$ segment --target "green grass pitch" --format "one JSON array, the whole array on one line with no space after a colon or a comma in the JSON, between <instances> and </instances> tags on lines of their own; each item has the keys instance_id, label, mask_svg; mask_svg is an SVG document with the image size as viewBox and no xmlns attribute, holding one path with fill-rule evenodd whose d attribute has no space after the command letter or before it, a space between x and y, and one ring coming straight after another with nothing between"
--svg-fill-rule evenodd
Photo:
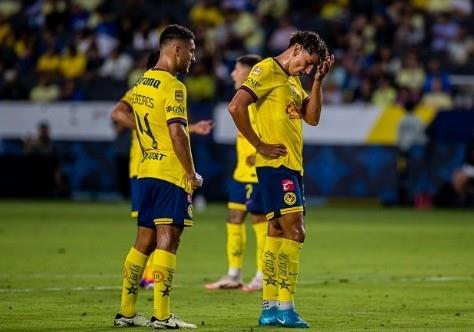
<instances>
[{"instance_id":1,"label":"green grass pitch","mask_svg":"<svg viewBox=\"0 0 474 332\"><path fill-rule=\"evenodd\" d=\"M311 325L311 331L474 331L474 211L423 211L353 207L309 208L306 219L307 235L301 258L299 282L296 295L297 310ZM54 202L1 201L0 209L0 331L117 331L111 325L119 305L122 261L135 236L135 223L128 218L128 205ZM202 286L226 271L225 248L225 228L226 210L224 205L211 205L206 211L195 215L195 226L185 231L179 252L175 288L172 294L172 309L186 320L198 324L200 331L285 331L280 328L258 328L256 324L260 308L260 295L233 291L207 291ZM254 273L254 247L253 232L249 226L244 275L247 281ZM148 316L152 309L152 291L141 291L137 309ZM133 331L149 331L144 328Z\"/></svg>"}]
</instances>

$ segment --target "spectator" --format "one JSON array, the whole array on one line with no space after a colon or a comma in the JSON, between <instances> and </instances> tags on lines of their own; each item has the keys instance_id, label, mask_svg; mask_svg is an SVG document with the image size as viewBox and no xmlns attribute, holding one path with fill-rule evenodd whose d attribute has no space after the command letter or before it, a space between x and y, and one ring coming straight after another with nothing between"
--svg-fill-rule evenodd
<instances>
[{"instance_id":1,"label":"spectator","mask_svg":"<svg viewBox=\"0 0 474 332\"><path fill-rule=\"evenodd\" d=\"M371 103L377 106L381 109L384 109L389 106L395 104L397 93L395 89L387 77L382 77L379 81L378 87L375 90L372 96Z\"/></svg>"},{"instance_id":2,"label":"spectator","mask_svg":"<svg viewBox=\"0 0 474 332\"><path fill-rule=\"evenodd\" d=\"M126 80L127 76L133 65L133 61L130 55L121 52L121 51L117 46L107 58L101 67L99 71L100 75L104 77L109 77L116 80Z\"/></svg>"},{"instance_id":3,"label":"spectator","mask_svg":"<svg viewBox=\"0 0 474 332\"><path fill-rule=\"evenodd\" d=\"M427 71L423 87L423 92L427 92L432 91L433 81L437 80L441 82L441 87L443 91L447 92L451 91L451 82L449 76L447 72L441 69L439 60L435 58L429 60L427 67Z\"/></svg>"},{"instance_id":4,"label":"spectator","mask_svg":"<svg viewBox=\"0 0 474 332\"><path fill-rule=\"evenodd\" d=\"M425 74L424 70L420 64L418 58L416 54L410 51L405 57L402 67L397 74L396 77L397 84L402 87L406 87L411 89L415 91L420 91L423 85L425 78Z\"/></svg>"},{"instance_id":5,"label":"spectator","mask_svg":"<svg viewBox=\"0 0 474 332\"><path fill-rule=\"evenodd\" d=\"M76 47L74 44L70 44L65 50L63 54L60 59L59 69L63 77L67 79L74 79L79 77L83 75L86 69L87 63L87 59L85 55L78 52Z\"/></svg>"},{"instance_id":6,"label":"spectator","mask_svg":"<svg viewBox=\"0 0 474 332\"><path fill-rule=\"evenodd\" d=\"M37 72L41 74L55 74L57 73L59 69L60 59L56 51L52 45L50 45L44 54L39 57L36 67Z\"/></svg>"},{"instance_id":7,"label":"spectator","mask_svg":"<svg viewBox=\"0 0 474 332\"><path fill-rule=\"evenodd\" d=\"M52 83L51 78L47 75L41 75L36 86L34 86L30 93L30 100L33 102L43 103L47 103L55 101L59 98L60 94L60 90L58 85Z\"/></svg>"},{"instance_id":8,"label":"spectator","mask_svg":"<svg viewBox=\"0 0 474 332\"><path fill-rule=\"evenodd\" d=\"M288 42L290 35L298 29L292 25L287 17L281 17L278 22L278 26L275 31L271 34L268 44L269 51L273 54L279 54L288 47Z\"/></svg>"},{"instance_id":9,"label":"spectator","mask_svg":"<svg viewBox=\"0 0 474 332\"><path fill-rule=\"evenodd\" d=\"M448 110L452 109L453 105L453 100L449 93L443 91L442 86L442 80L436 78L431 81L431 87L430 91L424 94L421 100L421 103L426 106L432 107L436 110L442 110L440 109Z\"/></svg>"},{"instance_id":10,"label":"spectator","mask_svg":"<svg viewBox=\"0 0 474 332\"><path fill-rule=\"evenodd\" d=\"M159 35L155 29L151 29L149 21L143 21L139 29L134 34L133 41L133 45L134 49L139 50L153 50L157 48L159 44Z\"/></svg>"}]
</instances>

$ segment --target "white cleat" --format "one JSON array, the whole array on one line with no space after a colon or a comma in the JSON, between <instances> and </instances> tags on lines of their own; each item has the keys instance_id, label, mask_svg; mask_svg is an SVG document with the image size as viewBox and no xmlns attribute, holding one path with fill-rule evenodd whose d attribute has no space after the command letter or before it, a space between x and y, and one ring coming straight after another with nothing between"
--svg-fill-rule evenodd
<instances>
[{"instance_id":1,"label":"white cleat","mask_svg":"<svg viewBox=\"0 0 474 332\"><path fill-rule=\"evenodd\" d=\"M196 329L197 327L196 325L183 321L180 317L172 313L170 317L168 319L164 320L160 320L153 316L150 322L150 326L154 329Z\"/></svg>"},{"instance_id":2,"label":"white cleat","mask_svg":"<svg viewBox=\"0 0 474 332\"><path fill-rule=\"evenodd\" d=\"M119 313L115 316L114 322L114 326L117 327L145 327L150 326L150 321L140 313L136 313L136 315L132 317L126 317Z\"/></svg>"},{"instance_id":3,"label":"white cleat","mask_svg":"<svg viewBox=\"0 0 474 332\"><path fill-rule=\"evenodd\" d=\"M245 292L253 292L262 290L263 284L263 282L262 277L256 276L252 277L254 278L247 284L242 286L241 290Z\"/></svg>"},{"instance_id":4,"label":"white cleat","mask_svg":"<svg viewBox=\"0 0 474 332\"><path fill-rule=\"evenodd\" d=\"M205 285L205 288L210 290L225 289L237 289L241 287L242 287L242 280L239 278L235 278L228 275L225 275L215 282L211 283Z\"/></svg>"}]
</instances>

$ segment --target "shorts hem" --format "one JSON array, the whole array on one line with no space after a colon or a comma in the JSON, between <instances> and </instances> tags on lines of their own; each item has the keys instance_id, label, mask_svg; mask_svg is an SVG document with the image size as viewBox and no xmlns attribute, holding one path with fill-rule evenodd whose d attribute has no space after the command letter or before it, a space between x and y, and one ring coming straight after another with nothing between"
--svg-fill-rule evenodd
<instances>
[{"instance_id":1,"label":"shorts hem","mask_svg":"<svg viewBox=\"0 0 474 332\"><path fill-rule=\"evenodd\" d=\"M247 211L247 209L246 204L233 202L228 202L227 206L229 209L233 209L243 211Z\"/></svg>"},{"instance_id":2,"label":"shorts hem","mask_svg":"<svg viewBox=\"0 0 474 332\"><path fill-rule=\"evenodd\" d=\"M280 217L280 216L292 213L303 212L304 212L304 206L296 206L295 207L280 209L276 214L274 210L273 212L267 213L265 216L268 221L276 217Z\"/></svg>"}]
</instances>

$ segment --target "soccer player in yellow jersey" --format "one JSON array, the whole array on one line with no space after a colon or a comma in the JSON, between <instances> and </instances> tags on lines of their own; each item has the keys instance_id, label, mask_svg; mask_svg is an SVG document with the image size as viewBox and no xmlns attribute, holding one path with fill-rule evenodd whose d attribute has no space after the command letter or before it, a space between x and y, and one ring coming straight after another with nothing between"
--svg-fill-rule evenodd
<instances>
[{"instance_id":1,"label":"soccer player in yellow jersey","mask_svg":"<svg viewBox=\"0 0 474 332\"><path fill-rule=\"evenodd\" d=\"M239 288L248 292L260 290L262 286L261 256L267 231L267 224L263 210L262 202L255 169L255 158L256 150L245 138L242 134L238 132L236 142L237 164L233 174L233 179L229 187L229 198L228 207L229 211L227 227L227 249L228 273L215 282L204 285L208 289L234 289ZM246 240L246 229L244 221L248 211L251 215L252 225L255 232L256 242L256 256L257 270L256 274L248 284L243 285L241 276ZM243 84L253 66L262 59L257 55L245 55L236 59L235 66L231 74L236 91ZM252 126L256 131L253 119L254 105L250 105L249 113Z\"/></svg>"},{"instance_id":2,"label":"soccer player in yellow jersey","mask_svg":"<svg viewBox=\"0 0 474 332\"><path fill-rule=\"evenodd\" d=\"M244 83L236 93L229 106L229 110L238 129L257 150L256 163L257 175L261 189L265 214L269 222L263 257L263 267L262 312L259 319L259 325L278 325L286 327L306 328L310 325L296 313L293 298L298 275L299 255L305 238L304 219L304 201L302 152L303 144L302 120L313 126L317 125L320 119L322 100L321 82L335 60L330 56L325 43L315 32L299 31L291 35L288 49L274 58L268 58L255 65ZM311 74L314 70L314 80L309 96L303 89L299 78L300 74ZM251 126L248 108L250 104L255 104L258 136Z\"/></svg>"},{"instance_id":3,"label":"soccer player in yellow jersey","mask_svg":"<svg viewBox=\"0 0 474 332\"><path fill-rule=\"evenodd\" d=\"M142 154L141 148L137 136L134 116L132 107L133 99L133 93L131 88L114 107L111 114L112 119L119 124L124 127L131 129L131 137L129 159L129 166L131 209L131 218L137 218L138 214L138 206L139 202L138 193L138 170ZM152 264L153 260L153 252L147 262L140 284L140 286L146 289L151 289L154 285ZM189 134L208 135L212 129L213 125L211 120L203 120L189 126ZM159 52L154 52L149 55L146 68L149 69L154 67L158 60L159 56Z\"/></svg>"},{"instance_id":4,"label":"soccer player in yellow jersey","mask_svg":"<svg viewBox=\"0 0 474 332\"><path fill-rule=\"evenodd\" d=\"M113 321L116 326L149 326L159 329L196 328L196 325L187 323L170 311L170 298L176 266L176 254L184 227L192 225L192 191L202 186L203 179L195 170L190 147L187 114L185 85L176 78L177 73L188 73L191 63L195 60L194 55L195 48L194 35L190 30L178 25L169 25L163 31L160 37L160 57L155 67L145 72L132 89L132 103L138 140L143 152L138 172L139 208L137 234L135 243L129 251L124 263L121 304L120 310ZM150 321L136 312L135 306L139 285L148 257L153 251L154 296L153 315Z\"/></svg>"}]
</instances>

